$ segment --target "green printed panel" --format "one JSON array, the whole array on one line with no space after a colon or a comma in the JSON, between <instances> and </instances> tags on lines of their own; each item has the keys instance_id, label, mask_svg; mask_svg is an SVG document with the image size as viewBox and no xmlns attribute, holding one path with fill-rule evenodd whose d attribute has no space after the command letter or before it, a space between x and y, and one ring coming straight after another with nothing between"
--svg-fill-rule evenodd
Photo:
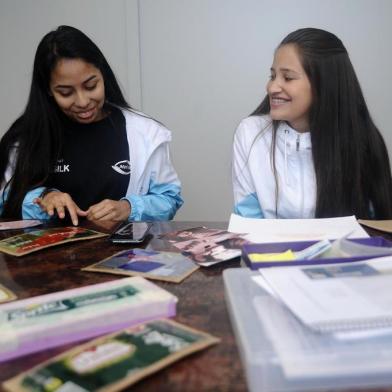
<instances>
[{"instance_id":1,"label":"green printed panel","mask_svg":"<svg viewBox=\"0 0 392 392\"><path fill-rule=\"evenodd\" d=\"M118 300L122 298L131 297L138 293L137 289L129 285L118 288L84 295L83 295L68 299L53 301L41 304L34 305L30 307L23 308L7 312L7 317L8 321L13 321L31 319L67 311L75 309L94 305L107 303Z\"/></svg>"},{"instance_id":2,"label":"green printed panel","mask_svg":"<svg viewBox=\"0 0 392 392\"><path fill-rule=\"evenodd\" d=\"M22 383L24 387L31 391L51 392L65 386L71 387L75 390L86 390L91 391L109 385L135 373L142 372L145 368L174 354L205 338L205 337L181 328L163 321L156 321L135 328L130 332L123 332L80 350L72 355L68 355L57 361L51 363L24 378Z\"/></svg>"}]
</instances>

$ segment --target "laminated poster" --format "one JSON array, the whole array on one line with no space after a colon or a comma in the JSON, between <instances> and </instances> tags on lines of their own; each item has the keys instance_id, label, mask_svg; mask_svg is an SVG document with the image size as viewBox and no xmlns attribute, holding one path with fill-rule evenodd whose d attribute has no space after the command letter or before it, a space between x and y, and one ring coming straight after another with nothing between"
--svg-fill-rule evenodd
<instances>
[{"instance_id":1,"label":"laminated poster","mask_svg":"<svg viewBox=\"0 0 392 392\"><path fill-rule=\"evenodd\" d=\"M46 248L70 242L84 240L93 239L108 236L106 234L80 227L71 226L69 227L63 227L35 230L4 239L0 241L0 251L15 256L22 256Z\"/></svg>"},{"instance_id":2,"label":"laminated poster","mask_svg":"<svg viewBox=\"0 0 392 392\"><path fill-rule=\"evenodd\" d=\"M205 333L168 320L163 319L142 324L96 339L67 351L48 361L3 383L4 390L11 391L102 391L108 392L117 391L131 385L188 355L206 348L219 342L217 338Z\"/></svg>"}]
</instances>

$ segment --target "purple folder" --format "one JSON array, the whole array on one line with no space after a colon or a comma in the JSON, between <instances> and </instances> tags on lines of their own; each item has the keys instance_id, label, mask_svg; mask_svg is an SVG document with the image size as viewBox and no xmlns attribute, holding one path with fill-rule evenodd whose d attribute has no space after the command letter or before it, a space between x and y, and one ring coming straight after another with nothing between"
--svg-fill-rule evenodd
<instances>
[{"instance_id":1,"label":"purple folder","mask_svg":"<svg viewBox=\"0 0 392 392\"><path fill-rule=\"evenodd\" d=\"M242 258L248 267L253 270L266 267L283 266L308 265L327 264L343 263L364 260L382 256L382 254L351 257L349 258L320 258L308 260L306 259L301 259L290 261L253 262L249 259L248 255L254 253L281 253L290 249L294 252L300 251L320 241L301 241L297 242L262 243L254 244L247 244L242 247ZM365 245L385 248L385 255L391 254L392 242L387 240L382 237L368 237L370 238L348 239L351 241Z\"/></svg>"}]
</instances>

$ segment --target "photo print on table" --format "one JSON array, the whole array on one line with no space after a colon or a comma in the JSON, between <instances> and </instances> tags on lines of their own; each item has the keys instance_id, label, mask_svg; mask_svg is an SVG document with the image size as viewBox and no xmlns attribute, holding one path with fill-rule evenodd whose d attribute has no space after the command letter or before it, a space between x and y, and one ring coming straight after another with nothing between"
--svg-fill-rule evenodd
<instances>
[{"instance_id":1,"label":"photo print on table","mask_svg":"<svg viewBox=\"0 0 392 392\"><path fill-rule=\"evenodd\" d=\"M82 270L87 271L100 272L124 275L135 276L141 276L148 279L160 280L178 283L182 281L200 267L189 258L180 253L172 252L149 250L138 248L121 251L105 259L91 265Z\"/></svg>"},{"instance_id":2,"label":"photo print on table","mask_svg":"<svg viewBox=\"0 0 392 392\"><path fill-rule=\"evenodd\" d=\"M196 227L183 230L167 233L160 236L160 238L169 241L171 245L177 248L184 254L201 266L209 266L241 256L241 249L243 245L249 242L242 238L240 234L236 233L232 233L221 229L211 229L204 227Z\"/></svg>"}]
</instances>

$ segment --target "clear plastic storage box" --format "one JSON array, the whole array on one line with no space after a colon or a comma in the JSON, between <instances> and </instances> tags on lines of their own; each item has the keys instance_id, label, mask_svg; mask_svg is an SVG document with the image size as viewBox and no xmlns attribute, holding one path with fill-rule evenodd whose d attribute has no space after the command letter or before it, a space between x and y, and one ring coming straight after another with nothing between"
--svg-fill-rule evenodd
<instances>
[{"instance_id":1,"label":"clear plastic storage box","mask_svg":"<svg viewBox=\"0 0 392 392\"><path fill-rule=\"evenodd\" d=\"M358 339L337 339L334 335L316 333L299 322L287 309L264 290L252 278L261 275L256 271L252 271L246 268L226 269L223 274L224 280L226 301L250 392L260 391L267 392L308 391L356 389L376 387L392 386L392 332L388 334Z\"/></svg>"}]
</instances>

